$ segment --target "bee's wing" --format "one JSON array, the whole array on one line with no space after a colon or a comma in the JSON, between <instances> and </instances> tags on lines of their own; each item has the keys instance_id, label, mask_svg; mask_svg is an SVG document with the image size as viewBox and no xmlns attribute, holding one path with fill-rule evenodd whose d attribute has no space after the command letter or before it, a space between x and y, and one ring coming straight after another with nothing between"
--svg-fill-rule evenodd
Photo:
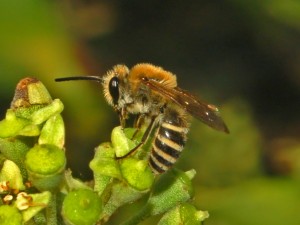
<instances>
[{"instance_id":1,"label":"bee's wing","mask_svg":"<svg viewBox=\"0 0 300 225\"><path fill-rule=\"evenodd\" d=\"M172 88L167 88L163 85L153 80L147 79L143 79L142 82L152 90L161 95L167 98L181 107L182 107L190 114L209 126L213 128L224 132L229 133L229 131L226 125L222 119L219 115L218 109L215 105L208 104L200 100L196 97L188 92L178 87Z\"/></svg>"}]
</instances>

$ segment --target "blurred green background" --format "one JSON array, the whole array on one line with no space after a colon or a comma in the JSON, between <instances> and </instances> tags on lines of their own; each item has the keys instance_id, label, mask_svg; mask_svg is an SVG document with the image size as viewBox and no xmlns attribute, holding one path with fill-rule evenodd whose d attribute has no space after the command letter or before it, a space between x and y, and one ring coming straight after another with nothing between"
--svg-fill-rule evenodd
<instances>
[{"instance_id":1,"label":"blurred green background","mask_svg":"<svg viewBox=\"0 0 300 225\"><path fill-rule=\"evenodd\" d=\"M300 224L300 38L300 0L236 0L218 1L214 0L160 1L155 0L129 1L62 0L58 1L30 0L12 0L0 2L0 67L1 81L0 96L1 118L3 118L13 96L15 86L22 77L29 76L37 77L46 85L54 98L60 98L65 104L64 116L67 129L67 144L69 166L77 177L86 180L92 178L87 164L93 155L94 147L100 143L109 140L111 129L118 124L118 118L111 108L104 102L101 87L95 83L83 82L54 83L56 77L80 75L102 75L115 64L124 63L130 67L139 62L149 62L163 67L177 74L180 86L219 106L223 117L232 133L228 135L211 130L198 121L193 120L186 148L176 167L186 170L195 168L197 173L194 183L196 189L194 201L198 208L209 211L210 216L205 225L265 225ZM128 211L116 217L112 224L117 224ZM143 224L153 224L152 220Z\"/></svg>"}]
</instances>

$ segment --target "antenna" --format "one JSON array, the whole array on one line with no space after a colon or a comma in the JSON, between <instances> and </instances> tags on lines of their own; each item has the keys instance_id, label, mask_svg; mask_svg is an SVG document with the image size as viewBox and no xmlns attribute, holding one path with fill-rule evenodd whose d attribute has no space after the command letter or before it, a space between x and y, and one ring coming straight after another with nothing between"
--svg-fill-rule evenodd
<instances>
[{"instance_id":1,"label":"antenna","mask_svg":"<svg viewBox=\"0 0 300 225\"><path fill-rule=\"evenodd\" d=\"M68 77L56 78L55 81L58 82L66 81L79 80L90 80L100 82L104 81L103 80L101 77L95 76L74 76L72 77Z\"/></svg>"}]
</instances>

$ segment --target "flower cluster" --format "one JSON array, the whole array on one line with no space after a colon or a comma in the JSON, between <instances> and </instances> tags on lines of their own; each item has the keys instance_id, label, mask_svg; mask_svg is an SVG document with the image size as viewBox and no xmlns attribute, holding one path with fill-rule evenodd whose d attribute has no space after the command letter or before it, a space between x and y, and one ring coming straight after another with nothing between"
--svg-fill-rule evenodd
<instances>
[{"instance_id":1,"label":"flower cluster","mask_svg":"<svg viewBox=\"0 0 300 225\"><path fill-rule=\"evenodd\" d=\"M147 143L134 154L121 158L115 157L125 155L138 145L145 129L137 131L133 128L123 129L119 127L114 128L111 135L111 142L100 144L95 150L95 155L89 165L94 175L93 182L84 182L74 178L70 170L66 170L66 161L64 141L65 137L65 132L63 120L60 114L63 109L63 103L58 99L53 100L42 83L34 78L25 78L18 83L11 108L7 110L6 117L0 123L0 225L14 225L27 223L34 224L63 224L84 225L103 224L110 220L111 216L122 206L136 201L142 198L146 199L145 204L123 224L136 224L149 217L156 215L163 215L158 224L200 224L208 216L207 212L199 211L192 205L193 190L191 181L195 174L194 170L184 172L174 169L158 177L153 174L148 164L148 158L150 147Z\"/></svg>"}]
</instances>

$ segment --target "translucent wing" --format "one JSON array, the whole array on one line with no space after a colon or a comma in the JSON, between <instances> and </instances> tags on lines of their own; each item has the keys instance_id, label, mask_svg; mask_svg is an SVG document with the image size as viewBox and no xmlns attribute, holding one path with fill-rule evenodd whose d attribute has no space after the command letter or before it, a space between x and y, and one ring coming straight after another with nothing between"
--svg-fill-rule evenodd
<instances>
[{"instance_id":1,"label":"translucent wing","mask_svg":"<svg viewBox=\"0 0 300 225\"><path fill-rule=\"evenodd\" d=\"M181 107L182 107L190 114L209 126L217 130L229 133L229 131L226 125L222 119L219 115L218 109L215 105L208 104L200 100L196 97L188 92L178 87L171 89L172 88L167 88L162 84L156 81L144 78L146 79L142 79L142 82L152 90L161 95L167 98Z\"/></svg>"}]
</instances>

